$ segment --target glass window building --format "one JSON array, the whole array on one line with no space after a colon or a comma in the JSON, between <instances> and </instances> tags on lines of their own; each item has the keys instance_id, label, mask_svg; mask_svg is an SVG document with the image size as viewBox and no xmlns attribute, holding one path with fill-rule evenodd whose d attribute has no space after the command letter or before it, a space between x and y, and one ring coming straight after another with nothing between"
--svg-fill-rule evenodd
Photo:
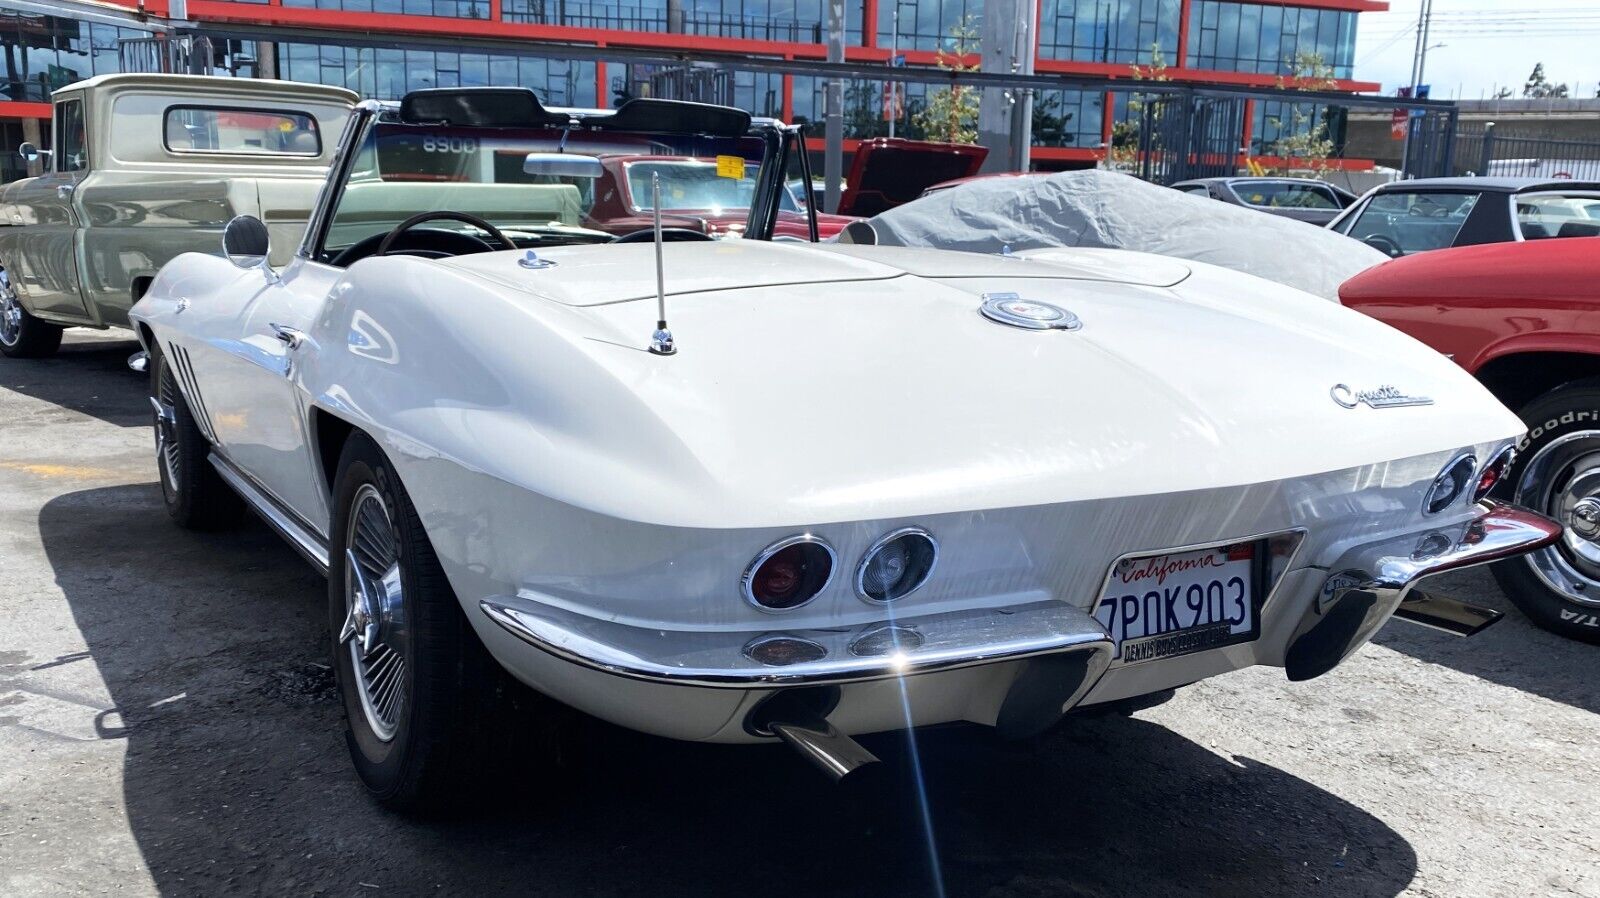
<instances>
[{"instance_id":1,"label":"glass window building","mask_svg":"<svg viewBox=\"0 0 1600 898\"><path fill-rule=\"evenodd\" d=\"M418 87L525 84L553 105L612 105L633 96L669 96L738 105L759 114L805 123L820 136L823 118L823 82L813 76L740 68L738 58L821 59L825 54L825 0L228 0L230 21L288 22L305 34L322 27L381 38L384 33L428 34L428 49L388 49L349 45L332 36L324 43L235 44L217 56L211 71L340 84L364 96L392 99ZM1314 56L1346 90L1373 90L1379 86L1351 81L1358 12L1385 7L1382 0L1300 0L1295 4L1225 0L1039 0L1036 71L1083 78L1126 77L1134 66L1161 65L1171 81L1274 86ZM5 81L0 90L0 154L22 139L48 140L49 93L75 80L118 71L130 57L120 52L126 40L151 38L143 29L77 21L70 16L0 12ZM958 26L981 27L985 0L845 0L846 58L877 64L898 53L911 68L932 68ZM1037 92L1033 120L1034 159L1044 167L1091 164L1103 155L1115 122L1126 117L1126 97L1106 91L1065 88ZM847 83L844 114L848 140L885 136L893 118L897 137L923 137L917 118L935 84L911 82L894 92L877 80ZM1248 116L1240 144L1267 153L1290 130L1338 120L1326 108L1298 115L1260 100ZM656 51L697 61L674 65L568 58L562 42ZM451 45L454 34L513 38L526 52L478 52ZM14 177L18 166L0 164L0 177ZM105 0L135 10L139 0Z\"/></svg>"}]
</instances>

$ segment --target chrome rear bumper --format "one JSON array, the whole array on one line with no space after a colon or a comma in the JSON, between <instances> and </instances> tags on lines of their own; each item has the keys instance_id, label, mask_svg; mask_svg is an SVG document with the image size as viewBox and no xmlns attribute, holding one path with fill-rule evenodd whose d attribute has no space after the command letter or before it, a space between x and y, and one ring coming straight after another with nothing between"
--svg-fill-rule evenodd
<instances>
[{"instance_id":1,"label":"chrome rear bumper","mask_svg":"<svg viewBox=\"0 0 1600 898\"><path fill-rule=\"evenodd\" d=\"M1561 536L1561 525L1547 517L1523 508L1486 501L1479 505L1476 517L1464 523L1360 546L1347 552L1335 565L1284 658L1289 680L1304 680L1326 673L1362 644L1400 608L1415 584L1424 577L1513 557L1549 545Z\"/></svg>"},{"instance_id":2,"label":"chrome rear bumper","mask_svg":"<svg viewBox=\"0 0 1600 898\"><path fill-rule=\"evenodd\" d=\"M479 605L491 621L530 645L571 662L619 676L668 684L749 689L853 683L1052 655L1087 653L1090 657L1082 691L1091 687L1110 662L1113 644L1103 627L1083 611L1060 602L936 614L844 628L750 632L667 631L598 620L518 596L497 596L482 600ZM773 640L795 640L792 663L762 663L760 646Z\"/></svg>"}]
</instances>

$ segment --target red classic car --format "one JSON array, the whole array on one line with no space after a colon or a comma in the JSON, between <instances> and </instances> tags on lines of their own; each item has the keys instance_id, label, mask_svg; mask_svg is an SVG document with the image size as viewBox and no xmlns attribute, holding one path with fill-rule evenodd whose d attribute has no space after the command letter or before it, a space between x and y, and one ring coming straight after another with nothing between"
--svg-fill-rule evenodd
<instances>
[{"instance_id":1,"label":"red classic car","mask_svg":"<svg viewBox=\"0 0 1600 898\"><path fill-rule=\"evenodd\" d=\"M1498 491L1515 502L1547 513L1567 526L1563 539L1552 547L1496 565L1493 571L1510 598L1540 626L1584 641L1600 643L1600 250L1588 240L1546 240L1469 246L1407 256L1374 267L1346 281L1340 289L1341 301L1413 336L1451 357L1525 420L1530 430Z\"/></svg>"},{"instance_id":2,"label":"red classic car","mask_svg":"<svg viewBox=\"0 0 1600 898\"><path fill-rule=\"evenodd\" d=\"M745 227L757 173L754 166L746 166L740 178L719 174L716 159L681 156L639 155L610 155L602 158L603 173L594 186L593 204L584 225L618 235L651 228L650 175L660 174L663 226L689 229L715 236L738 236ZM780 207L774 235L810 239L803 201L787 189L780 193ZM834 235L855 218L819 213L817 219L819 240Z\"/></svg>"}]
</instances>

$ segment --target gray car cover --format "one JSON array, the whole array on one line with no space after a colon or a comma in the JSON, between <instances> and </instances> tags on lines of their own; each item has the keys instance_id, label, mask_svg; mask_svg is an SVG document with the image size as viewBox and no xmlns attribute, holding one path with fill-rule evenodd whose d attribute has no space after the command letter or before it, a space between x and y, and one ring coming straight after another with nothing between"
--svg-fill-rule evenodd
<instances>
[{"instance_id":1,"label":"gray car cover","mask_svg":"<svg viewBox=\"0 0 1600 898\"><path fill-rule=\"evenodd\" d=\"M983 178L937 192L868 219L880 244L994 253L1008 245L1013 251L1062 246L1122 248L1207 262L1269 279L1337 302L1337 288L1346 279L1389 258L1361 242L1320 227L1151 184L1128 175L1096 170L1040 175ZM846 242L861 242L858 231L837 238Z\"/></svg>"}]
</instances>

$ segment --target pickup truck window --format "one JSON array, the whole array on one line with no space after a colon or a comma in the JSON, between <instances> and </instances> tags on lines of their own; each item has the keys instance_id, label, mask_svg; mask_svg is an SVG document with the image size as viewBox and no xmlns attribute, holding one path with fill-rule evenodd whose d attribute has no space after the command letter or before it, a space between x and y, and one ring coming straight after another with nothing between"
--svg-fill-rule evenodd
<instances>
[{"instance_id":1,"label":"pickup truck window","mask_svg":"<svg viewBox=\"0 0 1600 898\"><path fill-rule=\"evenodd\" d=\"M167 108L164 119L164 141L168 151L180 153L219 153L223 154L313 156L321 155L322 146L316 119L308 113L293 111L266 111L244 108L210 107L180 105Z\"/></svg>"},{"instance_id":2,"label":"pickup truck window","mask_svg":"<svg viewBox=\"0 0 1600 898\"><path fill-rule=\"evenodd\" d=\"M88 161L83 104L81 100L74 99L56 103L55 120L57 130L56 143L58 151L55 155L55 171L60 172L74 172L88 169Z\"/></svg>"}]
</instances>

